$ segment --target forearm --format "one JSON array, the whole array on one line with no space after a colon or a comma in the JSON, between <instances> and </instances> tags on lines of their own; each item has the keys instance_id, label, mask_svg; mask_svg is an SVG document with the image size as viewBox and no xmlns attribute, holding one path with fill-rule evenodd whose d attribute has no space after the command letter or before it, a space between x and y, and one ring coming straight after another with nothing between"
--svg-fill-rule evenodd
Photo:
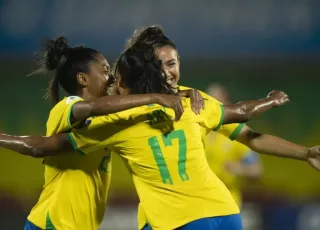
<instances>
[{"instance_id":1,"label":"forearm","mask_svg":"<svg viewBox=\"0 0 320 230\"><path fill-rule=\"evenodd\" d=\"M17 152L21 154L37 158L42 158L48 156L55 156L64 154L72 152L73 150L72 146L68 139L66 134L61 134L50 137L34 136L15 136L3 134L1 132L0 137L0 147L8 149Z\"/></svg>"},{"instance_id":2,"label":"forearm","mask_svg":"<svg viewBox=\"0 0 320 230\"><path fill-rule=\"evenodd\" d=\"M93 116L97 116L106 115L113 113L118 112L136 107L149 104L156 103L158 102L157 94L145 94L143 95L124 95L108 96L102 97L93 101L89 102L82 102L75 104L72 111L75 121L81 121Z\"/></svg>"},{"instance_id":3,"label":"forearm","mask_svg":"<svg viewBox=\"0 0 320 230\"><path fill-rule=\"evenodd\" d=\"M306 160L309 148L295 144L295 143L290 142L278 137L266 134L262 134L248 129L242 131L238 136L236 140L244 144L254 151L257 152L274 156L296 159L301 160Z\"/></svg>"},{"instance_id":4,"label":"forearm","mask_svg":"<svg viewBox=\"0 0 320 230\"><path fill-rule=\"evenodd\" d=\"M265 99L246 101L240 102L236 104L230 105L224 105L225 113L224 122L225 124L230 123L244 123L266 112L275 106L274 101L268 98L263 98Z\"/></svg>"},{"instance_id":5,"label":"forearm","mask_svg":"<svg viewBox=\"0 0 320 230\"><path fill-rule=\"evenodd\" d=\"M0 134L0 147L8 149L19 153L25 155L33 157L39 157L37 153L36 146L38 146L40 142L41 142L43 137L32 137L32 138L28 136L13 136L4 134Z\"/></svg>"}]
</instances>

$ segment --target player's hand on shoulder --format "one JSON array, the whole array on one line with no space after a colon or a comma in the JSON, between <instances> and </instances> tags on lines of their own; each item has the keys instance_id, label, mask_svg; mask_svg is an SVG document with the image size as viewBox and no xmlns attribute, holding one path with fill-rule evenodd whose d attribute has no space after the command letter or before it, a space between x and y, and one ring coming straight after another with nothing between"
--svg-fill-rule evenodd
<instances>
[{"instance_id":1,"label":"player's hand on shoulder","mask_svg":"<svg viewBox=\"0 0 320 230\"><path fill-rule=\"evenodd\" d=\"M180 96L168 95L162 94L158 94L157 97L157 104L161 105L165 107L173 109L175 113L175 121L181 120L180 119L184 111L182 104L181 98Z\"/></svg>"},{"instance_id":2,"label":"player's hand on shoulder","mask_svg":"<svg viewBox=\"0 0 320 230\"><path fill-rule=\"evenodd\" d=\"M320 171L320 146L315 146L311 148L310 147L308 154L307 159L310 165L317 170Z\"/></svg>"},{"instance_id":3,"label":"player's hand on shoulder","mask_svg":"<svg viewBox=\"0 0 320 230\"><path fill-rule=\"evenodd\" d=\"M201 94L198 90L192 89L188 89L190 90L183 90L178 92L180 96L185 97L186 97L190 98L192 111L196 114L200 114L201 109L204 109L205 107L205 103L203 98Z\"/></svg>"},{"instance_id":4,"label":"player's hand on shoulder","mask_svg":"<svg viewBox=\"0 0 320 230\"><path fill-rule=\"evenodd\" d=\"M278 107L285 104L290 101L288 95L282 91L274 90L270 92L267 96L267 98L271 100L274 104L275 107Z\"/></svg>"}]
</instances>

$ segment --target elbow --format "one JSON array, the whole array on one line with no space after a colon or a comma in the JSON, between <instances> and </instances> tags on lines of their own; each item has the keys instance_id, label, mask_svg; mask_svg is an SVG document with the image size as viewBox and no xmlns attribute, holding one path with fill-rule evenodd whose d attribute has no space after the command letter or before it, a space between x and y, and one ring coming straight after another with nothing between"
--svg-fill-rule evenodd
<instances>
[{"instance_id":1,"label":"elbow","mask_svg":"<svg viewBox=\"0 0 320 230\"><path fill-rule=\"evenodd\" d=\"M36 147L32 147L32 151L30 152L32 152L31 156L34 158L41 158L45 157L45 151L43 147L39 146L34 146Z\"/></svg>"},{"instance_id":2,"label":"elbow","mask_svg":"<svg viewBox=\"0 0 320 230\"><path fill-rule=\"evenodd\" d=\"M240 104L239 113L243 118L243 122L247 122L251 119L252 115L245 104L241 105Z\"/></svg>"},{"instance_id":3,"label":"elbow","mask_svg":"<svg viewBox=\"0 0 320 230\"><path fill-rule=\"evenodd\" d=\"M234 119L234 123L244 123L250 120L252 115L245 103L241 102L238 102L234 108L233 106L233 112L237 119Z\"/></svg>"}]
</instances>

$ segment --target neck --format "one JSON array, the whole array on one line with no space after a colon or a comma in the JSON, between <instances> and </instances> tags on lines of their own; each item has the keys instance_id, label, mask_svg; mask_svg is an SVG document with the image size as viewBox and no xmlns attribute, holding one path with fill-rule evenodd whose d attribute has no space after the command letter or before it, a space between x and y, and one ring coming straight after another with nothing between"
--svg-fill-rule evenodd
<instances>
[{"instance_id":1,"label":"neck","mask_svg":"<svg viewBox=\"0 0 320 230\"><path fill-rule=\"evenodd\" d=\"M77 92L77 96L81 97L84 101L88 101L96 99L96 96L94 96L91 94L86 90L81 90Z\"/></svg>"}]
</instances>

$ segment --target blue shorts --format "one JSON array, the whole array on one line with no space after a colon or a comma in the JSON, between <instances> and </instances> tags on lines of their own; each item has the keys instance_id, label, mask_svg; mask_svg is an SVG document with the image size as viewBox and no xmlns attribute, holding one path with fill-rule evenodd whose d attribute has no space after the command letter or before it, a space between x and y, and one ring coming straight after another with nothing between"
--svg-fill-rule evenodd
<instances>
[{"instance_id":1,"label":"blue shorts","mask_svg":"<svg viewBox=\"0 0 320 230\"><path fill-rule=\"evenodd\" d=\"M42 229L38 227L32 223L28 220L27 219L25 226L24 225L24 230L40 230Z\"/></svg>"},{"instance_id":2,"label":"blue shorts","mask_svg":"<svg viewBox=\"0 0 320 230\"><path fill-rule=\"evenodd\" d=\"M198 229L205 230L242 230L242 222L240 214L236 214L234 215L224 216L207 218L199 219L189 223L181 227L177 228L177 230L200 230ZM152 228L148 225L147 225L142 229L145 230L152 230Z\"/></svg>"}]
</instances>

